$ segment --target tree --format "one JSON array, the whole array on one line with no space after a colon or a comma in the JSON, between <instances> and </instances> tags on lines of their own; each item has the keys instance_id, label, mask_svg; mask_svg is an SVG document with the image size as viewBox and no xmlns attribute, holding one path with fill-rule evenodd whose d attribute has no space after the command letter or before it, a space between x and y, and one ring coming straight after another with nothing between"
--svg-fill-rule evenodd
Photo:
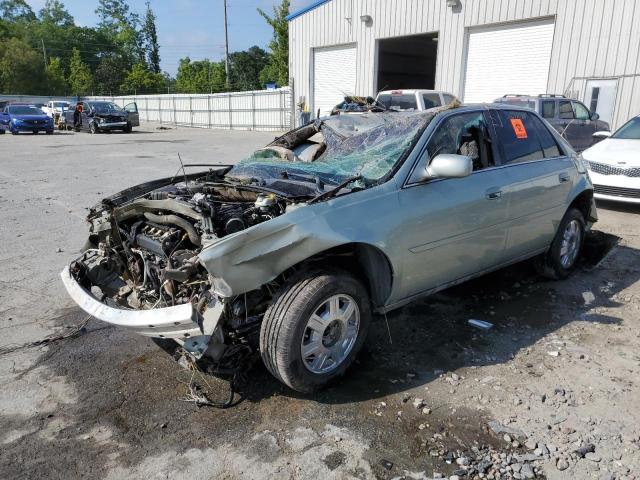
<instances>
[{"instance_id":1,"label":"tree","mask_svg":"<svg viewBox=\"0 0 640 480\"><path fill-rule=\"evenodd\" d=\"M74 26L74 21L73 17L66 9L63 3L59 0L46 0L44 7L40 10L39 15L40 20L45 23L49 23L56 26L66 28Z\"/></svg>"},{"instance_id":2,"label":"tree","mask_svg":"<svg viewBox=\"0 0 640 480\"><path fill-rule=\"evenodd\" d=\"M97 94L108 95L117 95L120 91L120 86L124 81L126 75L126 71L129 67L120 54L109 54L102 57L94 72L94 85Z\"/></svg>"},{"instance_id":3,"label":"tree","mask_svg":"<svg viewBox=\"0 0 640 480\"><path fill-rule=\"evenodd\" d=\"M138 29L140 21L138 15L130 12L128 4L125 0L99 0L99 4L95 12L99 18L98 29L104 33L107 37L117 45L121 55L125 58L129 66L144 60L144 51L142 47L142 37Z\"/></svg>"},{"instance_id":4,"label":"tree","mask_svg":"<svg viewBox=\"0 0 640 480\"><path fill-rule=\"evenodd\" d=\"M36 16L30 6L23 0L2 0L0 3L0 17L6 21L10 22L23 21L31 22L36 20Z\"/></svg>"},{"instance_id":5,"label":"tree","mask_svg":"<svg viewBox=\"0 0 640 480\"><path fill-rule=\"evenodd\" d=\"M46 82L43 60L41 53L36 51L25 42L17 38L9 38L2 46L0 53L0 91L7 94L39 94L44 93Z\"/></svg>"},{"instance_id":6,"label":"tree","mask_svg":"<svg viewBox=\"0 0 640 480\"><path fill-rule=\"evenodd\" d=\"M82 61L79 50L74 47L70 63L69 85L71 89L71 94L78 96L90 94L92 88L93 80L89 67Z\"/></svg>"},{"instance_id":7,"label":"tree","mask_svg":"<svg viewBox=\"0 0 640 480\"><path fill-rule=\"evenodd\" d=\"M271 52L269 63L263 69L260 73L260 80L262 84L275 81L281 86L288 85L289 81L289 71L288 22L286 18L289 14L290 0L282 0L279 6L274 6L273 11L273 18L266 14L262 9L258 9L259 13L273 29L273 36L271 41L268 46Z\"/></svg>"},{"instance_id":8,"label":"tree","mask_svg":"<svg viewBox=\"0 0 640 480\"><path fill-rule=\"evenodd\" d=\"M226 78L224 62L212 62L208 60L196 61L192 62L188 56L180 60L180 63L176 77L175 90L181 93L199 93L220 92L225 90Z\"/></svg>"},{"instance_id":9,"label":"tree","mask_svg":"<svg viewBox=\"0 0 640 480\"><path fill-rule=\"evenodd\" d=\"M261 88L260 73L268 63L270 58L266 51L256 45L245 51L233 52L230 56L230 80L231 88L235 90L252 90Z\"/></svg>"},{"instance_id":10,"label":"tree","mask_svg":"<svg viewBox=\"0 0 640 480\"><path fill-rule=\"evenodd\" d=\"M149 1L146 1L146 7L147 7L144 20L142 27L142 33L147 63L151 71L156 74L161 72L160 67L160 61L159 48L156 25L155 23L156 17L150 6Z\"/></svg>"},{"instance_id":11,"label":"tree","mask_svg":"<svg viewBox=\"0 0 640 480\"><path fill-rule=\"evenodd\" d=\"M67 84L61 62L58 57L51 58L46 72L47 78L47 90L50 95L64 95L68 92Z\"/></svg>"},{"instance_id":12,"label":"tree","mask_svg":"<svg viewBox=\"0 0 640 480\"><path fill-rule=\"evenodd\" d=\"M120 88L123 93L157 93L165 88L165 77L160 73L156 73L149 70L146 64L142 63L139 63L134 65L130 71L127 74L123 83Z\"/></svg>"}]
</instances>

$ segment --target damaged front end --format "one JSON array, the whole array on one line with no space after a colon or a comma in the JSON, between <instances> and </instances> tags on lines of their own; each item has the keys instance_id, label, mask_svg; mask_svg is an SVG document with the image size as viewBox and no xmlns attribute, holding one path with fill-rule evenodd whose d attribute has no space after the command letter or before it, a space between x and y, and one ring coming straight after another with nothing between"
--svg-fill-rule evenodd
<instances>
[{"instance_id":1,"label":"damaged front end","mask_svg":"<svg viewBox=\"0 0 640 480\"><path fill-rule=\"evenodd\" d=\"M227 345L235 343L251 344L256 342L259 318L253 318L247 310L249 306L260 309L260 303L268 300L266 291L263 299L256 291L238 298L221 298L212 293L212 277L198 257L201 250L222 238L283 214L292 201L272 193L258 192L250 188L234 187L223 180L224 169L205 173L190 175L177 183L170 180L158 181L130 189L106 200L89 211L90 236L82 255L62 271L61 277L69 294L79 306L96 318L108 323L130 329L144 336L174 339L197 358L206 355L216 360L223 356Z\"/></svg>"}]
</instances>

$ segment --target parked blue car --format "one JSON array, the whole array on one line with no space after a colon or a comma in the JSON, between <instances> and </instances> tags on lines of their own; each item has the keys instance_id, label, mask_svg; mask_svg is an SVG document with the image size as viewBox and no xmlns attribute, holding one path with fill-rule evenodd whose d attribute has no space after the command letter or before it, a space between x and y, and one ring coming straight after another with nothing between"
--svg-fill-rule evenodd
<instances>
[{"instance_id":1,"label":"parked blue car","mask_svg":"<svg viewBox=\"0 0 640 480\"><path fill-rule=\"evenodd\" d=\"M7 104L0 113L0 133L4 133L7 130L15 135L22 131L28 131L36 134L43 130L48 134L53 134L54 128L53 119L49 117L41 110L33 105L19 104Z\"/></svg>"}]
</instances>

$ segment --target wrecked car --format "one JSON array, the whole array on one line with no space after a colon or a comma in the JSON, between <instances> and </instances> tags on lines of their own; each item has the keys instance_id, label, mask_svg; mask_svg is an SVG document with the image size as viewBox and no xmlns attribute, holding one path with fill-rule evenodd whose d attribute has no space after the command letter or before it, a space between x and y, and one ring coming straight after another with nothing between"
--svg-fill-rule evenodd
<instances>
[{"instance_id":1,"label":"wrecked car","mask_svg":"<svg viewBox=\"0 0 640 480\"><path fill-rule=\"evenodd\" d=\"M206 357L225 366L247 348L259 353L269 372L292 389L302 392L316 391L344 373L362 347L374 314L384 314L422 296L534 256L541 272L552 278L565 278L575 266L586 231L597 218L592 185L584 166L568 144L543 120L531 110L491 105L468 107L443 107L422 112L391 112L332 116L290 131L234 166L213 166L199 173L187 172L186 165L173 177L138 185L103 200L89 212L90 234L83 253L60 273L66 289L76 303L95 318L152 337L173 339L195 358Z\"/></svg>"}]
</instances>

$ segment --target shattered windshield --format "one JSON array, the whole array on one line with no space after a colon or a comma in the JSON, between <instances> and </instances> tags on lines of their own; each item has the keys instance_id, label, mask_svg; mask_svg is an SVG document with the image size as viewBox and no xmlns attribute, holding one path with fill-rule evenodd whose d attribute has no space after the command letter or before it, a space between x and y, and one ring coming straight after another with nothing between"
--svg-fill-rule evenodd
<instances>
[{"instance_id":1,"label":"shattered windshield","mask_svg":"<svg viewBox=\"0 0 640 480\"><path fill-rule=\"evenodd\" d=\"M422 112L418 113L397 113L387 112L358 115L340 115L329 118L287 133L268 146L255 152L249 157L235 166L228 172L227 177L245 180L267 178L280 178L297 174L315 176L327 183L338 184L352 177L361 176L366 184L374 183L387 175L403 157L435 114Z\"/></svg>"},{"instance_id":2,"label":"shattered windshield","mask_svg":"<svg viewBox=\"0 0 640 480\"><path fill-rule=\"evenodd\" d=\"M119 106L113 103L107 102L102 103L92 103L91 105L95 112L100 114L107 113L116 113L114 112L122 113L123 111Z\"/></svg>"}]
</instances>

